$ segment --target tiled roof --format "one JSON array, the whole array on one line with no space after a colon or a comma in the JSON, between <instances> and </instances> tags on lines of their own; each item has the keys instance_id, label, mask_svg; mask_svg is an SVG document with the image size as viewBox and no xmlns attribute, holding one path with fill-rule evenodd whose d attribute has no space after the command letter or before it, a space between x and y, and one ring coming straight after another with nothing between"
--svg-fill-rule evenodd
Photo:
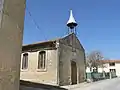
<instances>
[{"instance_id":1,"label":"tiled roof","mask_svg":"<svg viewBox=\"0 0 120 90\"><path fill-rule=\"evenodd\" d=\"M73 33L66 35L60 38L58 38L46 41L43 41L35 43L23 45L23 47L32 46L36 45L47 44L51 42L55 42L56 41L64 38L72 34L75 34Z\"/></svg>"},{"instance_id":2,"label":"tiled roof","mask_svg":"<svg viewBox=\"0 0 120 90\"><path fill-rule=\"evenodd\" d=\"M120 63L120 60L100 60L104 63Z\"/></svg>"},{"instance_id":3,"label":"tiled roof","mask_svg":"<svg viewBox=\"0 0 120 90\"><path fill-rule=\"evenodd\" d=\"M45 44L52 42L57 41L55 40L51 40L47 41L43 41L35 43L23 45L23 47L30 46L32 46L40 44L44 44L47 43Z\"/></svg>"}]
</instances>

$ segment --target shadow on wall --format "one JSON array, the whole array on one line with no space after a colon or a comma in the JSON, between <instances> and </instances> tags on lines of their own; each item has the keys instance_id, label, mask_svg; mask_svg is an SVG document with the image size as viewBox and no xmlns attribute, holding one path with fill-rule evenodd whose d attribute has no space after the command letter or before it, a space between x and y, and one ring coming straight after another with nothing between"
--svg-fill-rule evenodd
<instances>
[{"instance_id":1,"label":"shadow on wall","mask_svg":"<svg viewBox=\"0 0 120 90\"><path fill-rule=\"evenodd\" d=\"M45 84L37 83L26 81L20 80L20 90L69 90L58 86L49 85Z\"/></svg>"}]
</instances>

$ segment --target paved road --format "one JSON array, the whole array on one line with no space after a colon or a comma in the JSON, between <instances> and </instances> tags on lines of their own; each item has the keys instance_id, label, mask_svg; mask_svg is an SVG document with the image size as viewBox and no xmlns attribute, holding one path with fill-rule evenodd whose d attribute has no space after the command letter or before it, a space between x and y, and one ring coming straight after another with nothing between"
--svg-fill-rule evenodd
<instances>
[{"instance_id":1,"label":"paved road","mask_svg":"<svg viewBox=\"0 0 120 90\"><path fill-rule=\"evenodd\" d=\"M72 90L120 90L120 78L116 78L112 79L104 80L92 83L86 84L81 84L76 87L69 89Z\"/></svg>"}]
</instances>

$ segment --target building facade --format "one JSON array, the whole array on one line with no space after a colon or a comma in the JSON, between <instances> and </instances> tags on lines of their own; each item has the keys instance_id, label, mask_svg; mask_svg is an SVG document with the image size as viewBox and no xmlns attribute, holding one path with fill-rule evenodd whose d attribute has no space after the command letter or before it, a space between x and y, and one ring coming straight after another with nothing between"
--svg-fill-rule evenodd
<instances>
[{"instance_id":1,"label":"building facade","mask_svg":"<svg viewBox=\"0 0 120 90\"><path fill-rule=\"evenodd\" d=\"M102 63L103 61L103 67L99 67L98 70L99 73L102 73L104 71L106 73L110 73L111 72L115 74L116 76L120 77L120 60L101 60ZM90 68L87 67L86 70L87 74L88 73L90 72Z\"/></svg>"},{"instance_id":2,"label":"building facade","mask_svg":"<svg viewBox=\"0 0 120 90\"><path fill-rule=\"evenodd\" d=\"M86 76L85 71L85 52L83 47L78 39L74 33L72 33L62 38L54 40L43 42L38 43L34 44L24 45L22 49L21 62L21 68L20 79L23 80L35 82L40 83L55 85L63 85L76 84L84 81Z\"/></svg>"},{"instance_id":3,"label":"building facade","mask_svg":"<svg viewBox=\"0 0 120 90\"><path fill-rule=\"evenodd\" d=\"M118 60L103 60L104 66L104 71L107 72L113 72L117 75L116 76L120 77L120 61ZM100 68L99 71L102 71Z\"/></svg>"}]
</instances>

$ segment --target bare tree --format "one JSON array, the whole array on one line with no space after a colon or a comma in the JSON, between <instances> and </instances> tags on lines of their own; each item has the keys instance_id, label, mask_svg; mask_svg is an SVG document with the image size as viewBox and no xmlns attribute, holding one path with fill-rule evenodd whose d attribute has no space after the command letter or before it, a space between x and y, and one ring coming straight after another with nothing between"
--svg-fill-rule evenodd
<instances>
[{"instance_id":1,"label":"bare tree","mask_svg":"<svg viewBox=\"0 0 120 90\"><path fill-rule=\"evenodd\" d=\"M103 56L101 52L99 51L92 51L92 52L86 55L86 65L88 68L89 66L91 71L91 68L94 68L97 70L99 65L101 68L103 65L101 61L102 59L103 61Z\"/></svg>"}]
</instances>

